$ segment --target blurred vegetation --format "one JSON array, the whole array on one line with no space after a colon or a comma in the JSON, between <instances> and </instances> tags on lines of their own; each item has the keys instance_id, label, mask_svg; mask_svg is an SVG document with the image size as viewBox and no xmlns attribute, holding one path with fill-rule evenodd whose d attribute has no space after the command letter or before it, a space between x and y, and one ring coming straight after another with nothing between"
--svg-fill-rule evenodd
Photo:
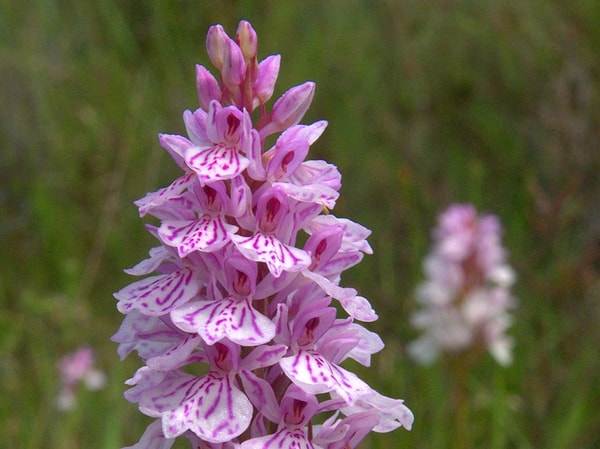
<instances>
[{"instance_id":1,"label":"blurred vegetation","mask_svg":"<svg viewBox=\"0 0 600 449\"><path fill-rule=\"evenodd\" d=\"M374 231L370 240L375 252L343 279L345 284L357 287L374 305L382 318L369 327L381 333L388 346L361 375L386 395L404 398L417 417L412 431L370 436L361 447L446 448L453 433L445 364L423 369L407 358L403 346L415 336L407 321L414 308L413 289L422 278L421 263L429 248L429 233L437 214L451 202L469 202L500 217L505 227L505 242L519 279L515 294L520 298L511 332L516 341L514 365L502 370L489 356L468 377L474 447L576 449L600 447L600 354L600 1L555 2L551 0L446 0L218 1L102 0L93 2L37 0L26 2L0 0L0 265L0 448L116 448L136 442L148 421L122 398L123 383L139 365L134 355L121 364L109 339L121 322L112 294L131 280L121 271L145 257L154 240L145 232L132 201L171 182L178 170L156 142L158 132L183 133L182 110L197 107L193 64L208 64L204 43L207 27L218 22L233 34L241 17L250 20L260 36L260 56L282 53L279 93L308 79L317 81L317 93L304 122L325 118L331 124L312 150L312 157L325 159L339 166L345 183L335 213L362 223ZM56 361L81 343L93 345L111 382L105 393L83 393L77 409L69 414L56 412Z\"/></svg>"}]
</instances>

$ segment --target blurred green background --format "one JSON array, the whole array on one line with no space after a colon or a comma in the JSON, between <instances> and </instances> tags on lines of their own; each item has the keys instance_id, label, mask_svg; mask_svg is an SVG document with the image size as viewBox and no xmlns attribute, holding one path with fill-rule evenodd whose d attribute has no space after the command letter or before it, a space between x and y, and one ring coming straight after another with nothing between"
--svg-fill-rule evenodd
<instances>
[{"instance_id":1,"label":"blurred green background","mask_svg":"<svg viewBox=\"0 0 600 449\"><path fill-rule=\"evenodd\" d=\"M281 52L282 65L276 94L310 79L318 83L314 102L303 122L326 119L331 123L310 154L338 165L345 181L335 215L350 218L374 230L370 240L375 252L342 279L372 301L381 319L368 327L381 333L388 346L361 375L385 395L404 398L416 415L413 431L369 436L361 448L449 448L454 434L446 365L421 368L406 356L405 344L416 336L407 320L416 306L412 291L422 279L422 260L430 246L430 230L438 213L452 202L469 202L500 217L505 227L504 241L518 277L515 293L519 300L511 333L516 341L514 363L504 370L488 356L467 376L474 448L600 448L600 277L600 1L505 0L159 1L0 0L0 448L117 448L135 443L149 421L122 398L123 383L140 364L134 355L121 364L109 339L122 321L111 294L133 280L121 271L145 258L154 241L145 231L132 201L169 183L179 172L156 141L158 132L183 133L182 110L197 107L193 64L208 64L204 35L211 24L220 23L233 35L241 18L249 19L259 34L259 57ZM98 365L110 378L104 392L82 392L75 411L57 412L57 359L82 343L92 345L98 353Z\"/></svg>"}]
</instances>

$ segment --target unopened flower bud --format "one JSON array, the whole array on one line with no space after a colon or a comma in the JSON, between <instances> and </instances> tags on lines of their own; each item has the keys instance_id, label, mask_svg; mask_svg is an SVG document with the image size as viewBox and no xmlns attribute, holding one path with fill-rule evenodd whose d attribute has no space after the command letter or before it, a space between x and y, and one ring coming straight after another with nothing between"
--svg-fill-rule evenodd
<instances>
[{"instance_id":1,"label":"unopened flower bud","mask_svg":"<svg viewBox=\"0 0 600 449\"><path fill-rule=\"evenodd\" d=\"M293 87L286 92L275 102L271 116L271 120L260 132L262 139L266 136L283 130L299 123L305 113L311 104L315 89L315 82L306 82L301 85Z\"/></svg>"},{"instance_id":2,"label":"unopened flower bud","mask_svg":"<svg viewBox=\"0 0 600 449\"><path fill-rule=\"evenodd\" d=\"M223 65L226 55L227 42L230 40L226 33L221 25L215 25L210 27L207 36L206 46L208 55L212 63L219 71L222 70Z\"/></svg>"},{"instance_id":3,"label":"unopened flower bud","mask_svg":"<svg viewBox=\"0 0 600 449\"><path fill-rule=\"evenodd\" d=\"M243 54L245 59L246 63L248 63L256 57L257 53L257 45L258 41L256 32L248 21L241 21L238 27L236 35L236 39Z\"/></svg>"}]
</instances>

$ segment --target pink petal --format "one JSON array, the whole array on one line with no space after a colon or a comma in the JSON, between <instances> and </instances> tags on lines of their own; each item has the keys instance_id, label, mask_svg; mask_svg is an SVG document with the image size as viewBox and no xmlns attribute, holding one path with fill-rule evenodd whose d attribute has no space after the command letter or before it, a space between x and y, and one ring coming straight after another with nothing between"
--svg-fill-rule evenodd
<instances>
[{"instance_id":1,"label":"pink petal","mask_svg":"<svg viewBox=\"0 0 600 449\"><path fill-rule=\"evenodd\" d=\"M280 66L280 55L272 55L267 57L259 63L257 77L253 84L252 88L255 96L259 99L260 102L265 103L271 98L278 75Z\"/></svg>"},{"instance_id":2,"label":"pink petal","mask_svg":"<svg viewBox=\"0 0 600 449\"><path fill-rule=\"evenodd\" d=\"M192 143L182 148L181 154L182 160L188 147L195 146L207 147L211 145L206 132L206 123L207 113L202 109L197 109L193 112L186 110L183 115L186 131Z\"/></svg>"},{"instance_id":3,"label":"pink petal","mask_svg":"<svg viewBox=\"0 0 600 449\"><path fill-rule=\"evenodd\" d=\"M254 223L254 218L252 215L252 193L250 188L246 182L243 176L237 176L231 180L230 191L231 189L231 198L227 214L237 218L238 224L243 227L247 224L249 226Z\"/></svg>"},{"instance_id":4,"label":"pink petal","mask_svg":"<svg viewBox=\"0 0 600 449\"><path fill-rule=\"evenodd\" d=\"M354 374L336 365L332 364L317 352L308 350L299 350L297 354L293 356L284 358L278 363L287 376L297 385L307 392L312 394L316 394L330 392L334 392L344 399L348 405L354 404L359 397L370 394L372 390L368 385Z\"/></svg>"},{"instance_id":5,"label":"pink petal","mask_svg":"<svg viewBox=\"0 0 600 449\"><path fill-rule=\"evenodd\" d=\"M214 181L230 179L242 173L248 166L250 162L247 158L239 154L235 148L231 147L225 147L220 145L216 145L207 149L200 147L190 147L185 154L185 161L189 168L195 172L202 185Z\"/></svg>"},{"instance_id":6,"label":"pink petal","mask_svg":"<svg viewBox=\"0 0 600 449\"><path fill-rule=\"evenodd\" d=\"M219 99L221 95L221 90L215 77L202 65L196 65L196 83L198 96L200 105L204 110L208 109L210 102L214 99Z\"/></svg>"},{"instance_id":7,"label":"pink petal","mask_svg":"<svg viewBox=\"0 0 600 449\"><path fill-rule=\"evenodd\" d=\"M185 164L183 156L185 149L186 149L194 144L191 141L182 136L178 135L166 134L159 134L159 143L167 152L181 169L185 171L188 171Z\"/></svg>"},{"instance_id":8,"label":"pink petal","mask_svg":"<svg viewBox=\"0 0 600 449\"><path fill-rule=\"evenodd\" d=\"M217 301L197 301L189 303L171 313L172 322L184 332L197 332L207 344L211 345L226 337L232 342L245 346L257 346L268 342L275 336L275 324L269 319L255 310L248 299L238 300L230 297Z\"/></svg>"},{"instance_id":9,"label":"pink petal","mask_svg":"<svg viewBox=\"0 0 600 449\"><path fill-rule=\"evenodd\" d=\"M221 217L215 217L205 216L200 219L195 221L173 220L167 220L162 223L159 229L158 233L162 241L167 245L177 247L179 256L183 258L193 251L212 252L218 250L228 243L230 239L229 235L236 232L238 228L232 225L225 223Z\"/></svg>"},{"instance_id":10,"label":"pink petal","mask_svg":"<svg viewBox=\"0 0 600 449\"><path fill-rule=\"evenodd\" d=\"M142 198L134 202L135 205L139 207L140 216L144 216L153 208L161 205L170 199L181 194L181 192L195 181L193 173L189 173L177 179L170 185L155 192L149 193Z\"/></svg>"},{"instance_id":11,"label":"pink petal","mask_svg":"<svg viewBox=\"0 0 600 449\"><path fill-rule=\"evenodd\" d=\"M133 283L113 295L118 300L117 309L125 315L135 309L139 310L145 315L157 316L165 314L180 305L184 304L196 295L201 285L197 275L190 268L183 268L167 275L153 276Z\"/></svg>"},{"instance_id":12,"label":"pink petal","mask_svg":"<svg viewBox=\"0 0 600 449\"><path fill-rule=\"evenodd\" d=\"M335 217L334 215L330 214L328 215L321 215L315 218L306 229L311 234L329 226L341 226L343 229L343 237L341 247L341 251L359 250L367 254L372 254L372 250L366 240L366 239L371 233L371 231L363 226L348 219Z\"/></svg>"},{"instance_id":13,"label":"pink petal","mask_svg":"<svg viewBox=\"0 0 600 449\"><path fill-rule=\"evenodd\" d=\"M296 125L285 130L277 140L277 143L290 142L296 140L306 140L311 145L317 140L324 131L327 125L327 121L321 120L309 125Z\"/></svg>"},{"instance_id":14,"label":"pink petal","mask_svg":"<svg viewBox=\"0 0 600 449\"><path fill-rule=\"evenodd\" d=\"M328 260L327 263L318 268L318 272L325 277L330 278L339 276L344 271L360 262L363 258L364 254L354 249L343 252L339 252Z\"/></svg>"},{"instance_id":15,"label":"pink petal","mask_svg":"<svg viewBox=\"0 0 600 449\"><path fill-rule=\"evenodd\" d=\"M231 236L232 240L238 249L244 256L253 261L266 263L270 271L275 277L279 277L283 271L299 271L309 266L311 262L310 256L304 251L291 246L285 245L272 235L266 235L258 233L251 237L243 237L236 235Z\"/></svg>"}]
</instances>

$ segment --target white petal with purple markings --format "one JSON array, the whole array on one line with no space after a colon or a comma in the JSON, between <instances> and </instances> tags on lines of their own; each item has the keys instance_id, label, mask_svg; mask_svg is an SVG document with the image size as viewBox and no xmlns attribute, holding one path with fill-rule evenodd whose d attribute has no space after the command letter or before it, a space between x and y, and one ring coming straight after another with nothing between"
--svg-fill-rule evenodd
<instances>
[{"instance_id":1,"label":"white petal with purple markings","mask_svg":"<svg viewBox=\"0 0 600 449\"><path fill-rule=\"evenodd\" d=\"M291 380L305 391L312 394L317 394L330 392L334 392L344 399L348 405L354 404L360 397L371 393L372 389L363 381L354 374L338 366L331 363L318 353L311 350L299 350L297 354L293 356L284 358L279 362L280 367Z\"/></svg>"},{"instance_id":2,"label":"white petal with purple markings","mask_svg":"<svg viewBox=\"0 0 600 449\"><path fill-rule=\"evenodd\" d=\"M230 441L244 432L249 425L253 414L253 407L247 397L232 382L230 376L223 376L212 372L207 375L180 383L177 388L183 395L176 406L162 413L163 431L165 438L174 438L189 430L196 434L200 438L212 443L219 443ZM170 407L172 395L179 396L173 392L167 392L163 395L152 398L152 402L156 408Z\"/></svg>"},{"instance_id":3,"label":"white petal with purple markings","mask_svg":"<svg viewBox=\"0 0 600 449\"><path fill-rule=\"evenodd\" d=\"M247 258L254 261L266 263L270 271L275 277L279 277L283 271L299 271L309 266L312 260L308 253L300 249L281 243L275 236L258 233L250 237L245 237L234 235L231 238L240 252Z\"/></svg>"},{"instance_id":4,"label":"white petal with purple markings","mask_svg":"<svg viewBox=\"0 0 600 449\"><path fill-rule=\"evenodd\" d=\"M235 147L228 147L216 145L209 148L193 147L188 148L185 153L185 159L186 163L196 174L202 185L210 182L229 179L233 178L241 173L247 168L250 163L249 159L239 154Z\"/></svg>"},{"instance_id":5,"label":"white petal with purple markings","mask_svg":"<svg viewBox=\"0 0 600 449\"><path fill-rule=\"evenodd\" d=\"M230 297L215 301L197 301L191 302L171 312L171 319L176 326L186 332L197 332L207 344L211 345L224 338L243 346L257 346L268 342L275 336L275 324L268 318L255 310L248 299L239 300Z\"/></svg>"},{"instance_id":6,"label":"white petal with purple markings","mask_svg":"<svg viewBox=\"0 0 600 449\"><path fill-rule=\"evenodd\" d=\"M131 284L113 295L118 301L117 308L121 313L126 314L136 309L145 315L157 316L166 314L175 308L189 301L200 289L201 283L194 271L187 267L166 275L152 276Z\"/></svg>"},{"instance_id":7,"label":"white petal with purple markings","mask_svg":"<svg viewBox=\"0 0 600 449\"><path fill-rule=\"evenodd\" d=\"M224 247L230 239L229 235L236 232L238 228L235 226L227 224L221 217L211 217L207 215L196 221L174 220L167 220L163 221L158 231L159 236L166 245L172 246L177 248L179 256L183 258L193 251L212 252Z\"/></svg>"}]
</instances>

